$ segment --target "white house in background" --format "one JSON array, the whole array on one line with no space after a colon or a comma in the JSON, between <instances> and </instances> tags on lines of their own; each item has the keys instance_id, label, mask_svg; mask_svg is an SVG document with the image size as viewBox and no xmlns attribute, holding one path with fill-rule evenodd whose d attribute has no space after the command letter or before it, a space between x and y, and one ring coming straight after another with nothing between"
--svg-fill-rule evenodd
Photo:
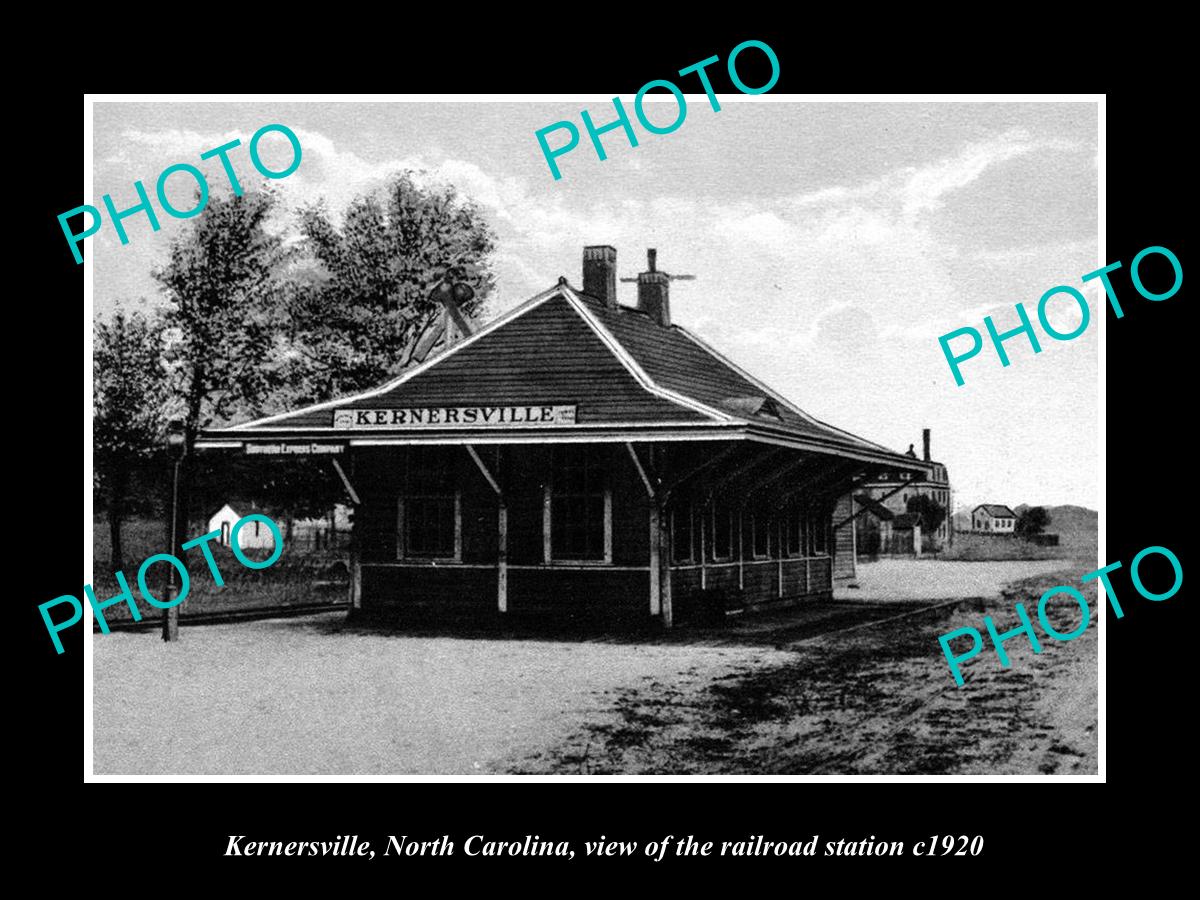
<instances>
[{"instance_id":1,"label":"white house in background","mask_svg":"<svg viewBox=\"0 0 1200 900\"><path fill-rule=\"evenodd\" d=\"M238 544L240 549L260 548L261 549L274 550L274 539L270 529L263 522L257 520L244 524L238 533ZM227 503L208 522L208 533L220 531L220 544L231 547L231 537L234 525L242 517Z\"/></svg>"},{"instance_id":2,"label":"white house in background","mask_svg":"<svg viewBox=\"0 0 1200 900\"><path fill-rule=\"evenodd\" d=\"M976 507L972 512L972 530L976 532L993 533L1013 533L1017 516L1011 509L1004 505L990 504L983 504Z\"/></svg>"}]
</instances>

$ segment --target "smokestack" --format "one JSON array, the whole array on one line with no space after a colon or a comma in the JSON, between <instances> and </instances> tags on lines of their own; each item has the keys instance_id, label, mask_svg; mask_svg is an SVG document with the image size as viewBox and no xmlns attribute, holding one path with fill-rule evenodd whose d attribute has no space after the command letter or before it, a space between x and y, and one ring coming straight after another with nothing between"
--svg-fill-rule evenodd
<instances>
[{"instance_id":1,"label":"smokestack","mask_svg":"<svg viewBox=\"0 0 1200 900\"><path fill-rule=\"evenodd\" d=\"M923 431L924 455L924 461L928 462L931 461L931 432L929 428L924 428Z\"/></svg>"},{"instance_id":2,"label":"smokestack","mask_svg":"<svg viewBox=\"0 0 1200 900\"><path fill-rule=\"evenodd\" d=\"M656 270L656 249L651 248L647 250L648 264L648 271L639 273L637 281L638 291L638 309L648 314L652 320L665 327L670 325L669 298L670 275Z\"/></svg>"},{"instance_id":3,"label":"smokestack","mask_svg":"<svg viewBox=\"0 0 1200 900\"><path fill-rule=\"evenodd\" d=\"M616 285L616 248L606 245L584 246L583 259L583 292L599 299L609 308L618 308Z\"/></svg>"}]
</instances>

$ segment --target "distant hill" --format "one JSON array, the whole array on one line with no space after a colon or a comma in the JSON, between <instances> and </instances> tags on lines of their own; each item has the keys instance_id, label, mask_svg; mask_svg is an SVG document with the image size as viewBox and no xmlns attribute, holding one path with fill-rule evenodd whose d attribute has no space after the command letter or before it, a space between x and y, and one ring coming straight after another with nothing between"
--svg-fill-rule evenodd
<instances>
[{"instance_id":1,"label":"distant hill","mask_svg":"<svg viewBox=\"0 0 1200 900\"><path fill-rule=\"evenodd\" d=\"M1056 533L1060 535L1060 546L1075 547L1087 547L1096 545L1098 538L1098 513L1092 509L1071 505L1045 507L1050 519L1050 524L1046 529L1046 533ZM1020 516L1031 504L1022 504L1013 509Z\"/></svg>"}]
</instances>

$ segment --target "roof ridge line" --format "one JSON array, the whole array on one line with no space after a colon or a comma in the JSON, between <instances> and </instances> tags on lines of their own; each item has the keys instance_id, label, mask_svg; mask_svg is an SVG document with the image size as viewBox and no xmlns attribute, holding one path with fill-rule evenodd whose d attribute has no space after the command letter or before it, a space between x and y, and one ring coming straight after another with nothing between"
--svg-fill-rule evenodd
<instances>
[{"instance_id":1,"label":"roof ridge line","mask_svg":"<svg viewBox=\"0 0 1200 900\"><path fill-rule=\"evenodd\" d=\"M783 395L748 372L705 341L683 326L674 325L680 332L704 350L732 369L750 383L764 391L767 395L781 403L786 407L812 424L821 426L890 453L897 452L890 448L818 419L797 406Z\"/></svg>"},{"instance_id":2,"label":"roof ridge line","mask_svg":"<svg viewBox=\"0 0 1200 900\"><path fill-rule=\"evenodd\" d=\"M469 336L444 349L441 353L409 369L381 386L363 392L318 403L244 423L206 430L215 434L273 423L300 415L375 396L395 388L440 362L479 339L516 319L560 293L564 285L558 284L536 295L494 319Z\"/></svg>"},{"instance_id":3,"label":"roof ridge line","mask_svg":"<svg viewBox=\"0 0 1200 900\"><path fill-rule=\"evenodd\" d=\"M660 386L649 376L636 360L613 334L587 309L586 305L569 285L564 283L560 287L567 302L601 340L613 355L630 373L641 386L649 392L684 407L703 414L720 423L740 423L749 424L749 420L727 414L695 399Z\"/></svg>"},{"instance_id":4,"label":"roof ridge line","mask_svg":"<svg viewBox=\"0 0 1200 900\"><path fill-rule=\"evenodd\" d=\"M673 325L686 337L705 351L733 370L751 384L762 390L769 396L781 403L805 419L817 424L821 424L817 420L774 389L752 375L701 338L682 325Z\"/></svg>"}]
</instances>

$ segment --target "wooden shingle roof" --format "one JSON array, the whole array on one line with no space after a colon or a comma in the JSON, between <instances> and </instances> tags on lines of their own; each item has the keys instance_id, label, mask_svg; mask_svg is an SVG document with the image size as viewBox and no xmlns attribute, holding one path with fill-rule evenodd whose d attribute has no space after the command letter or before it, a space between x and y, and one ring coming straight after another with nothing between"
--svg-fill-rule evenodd
<instances>
[{"instance_id":1,"label":"wooden shingle roof","mask_svg":"<svg viewBox=\"0 0 1200 900\"><path fill-rule=\"evenodd\" d=\"M484 443L491 439L517 440L523 432L550 439L559 431L578 437L584 430L596 439L626 439L652 431L654 439L747 437L926 472L922 463L815 419L678 325L662 326L641 311L627 307L613 308L561 282L375 390L238 425L204 431L199 442L219 446L231 440L362 438L364 433L334 429L334 411L524 404L577 406L575 424L552 428L523 429L518 426L469 430L471 439ZM463 429L448 426L430 429L372 428L368 436L375 441L403 437L406 442L446 438Z\"/></svg>"}]
</instances>

